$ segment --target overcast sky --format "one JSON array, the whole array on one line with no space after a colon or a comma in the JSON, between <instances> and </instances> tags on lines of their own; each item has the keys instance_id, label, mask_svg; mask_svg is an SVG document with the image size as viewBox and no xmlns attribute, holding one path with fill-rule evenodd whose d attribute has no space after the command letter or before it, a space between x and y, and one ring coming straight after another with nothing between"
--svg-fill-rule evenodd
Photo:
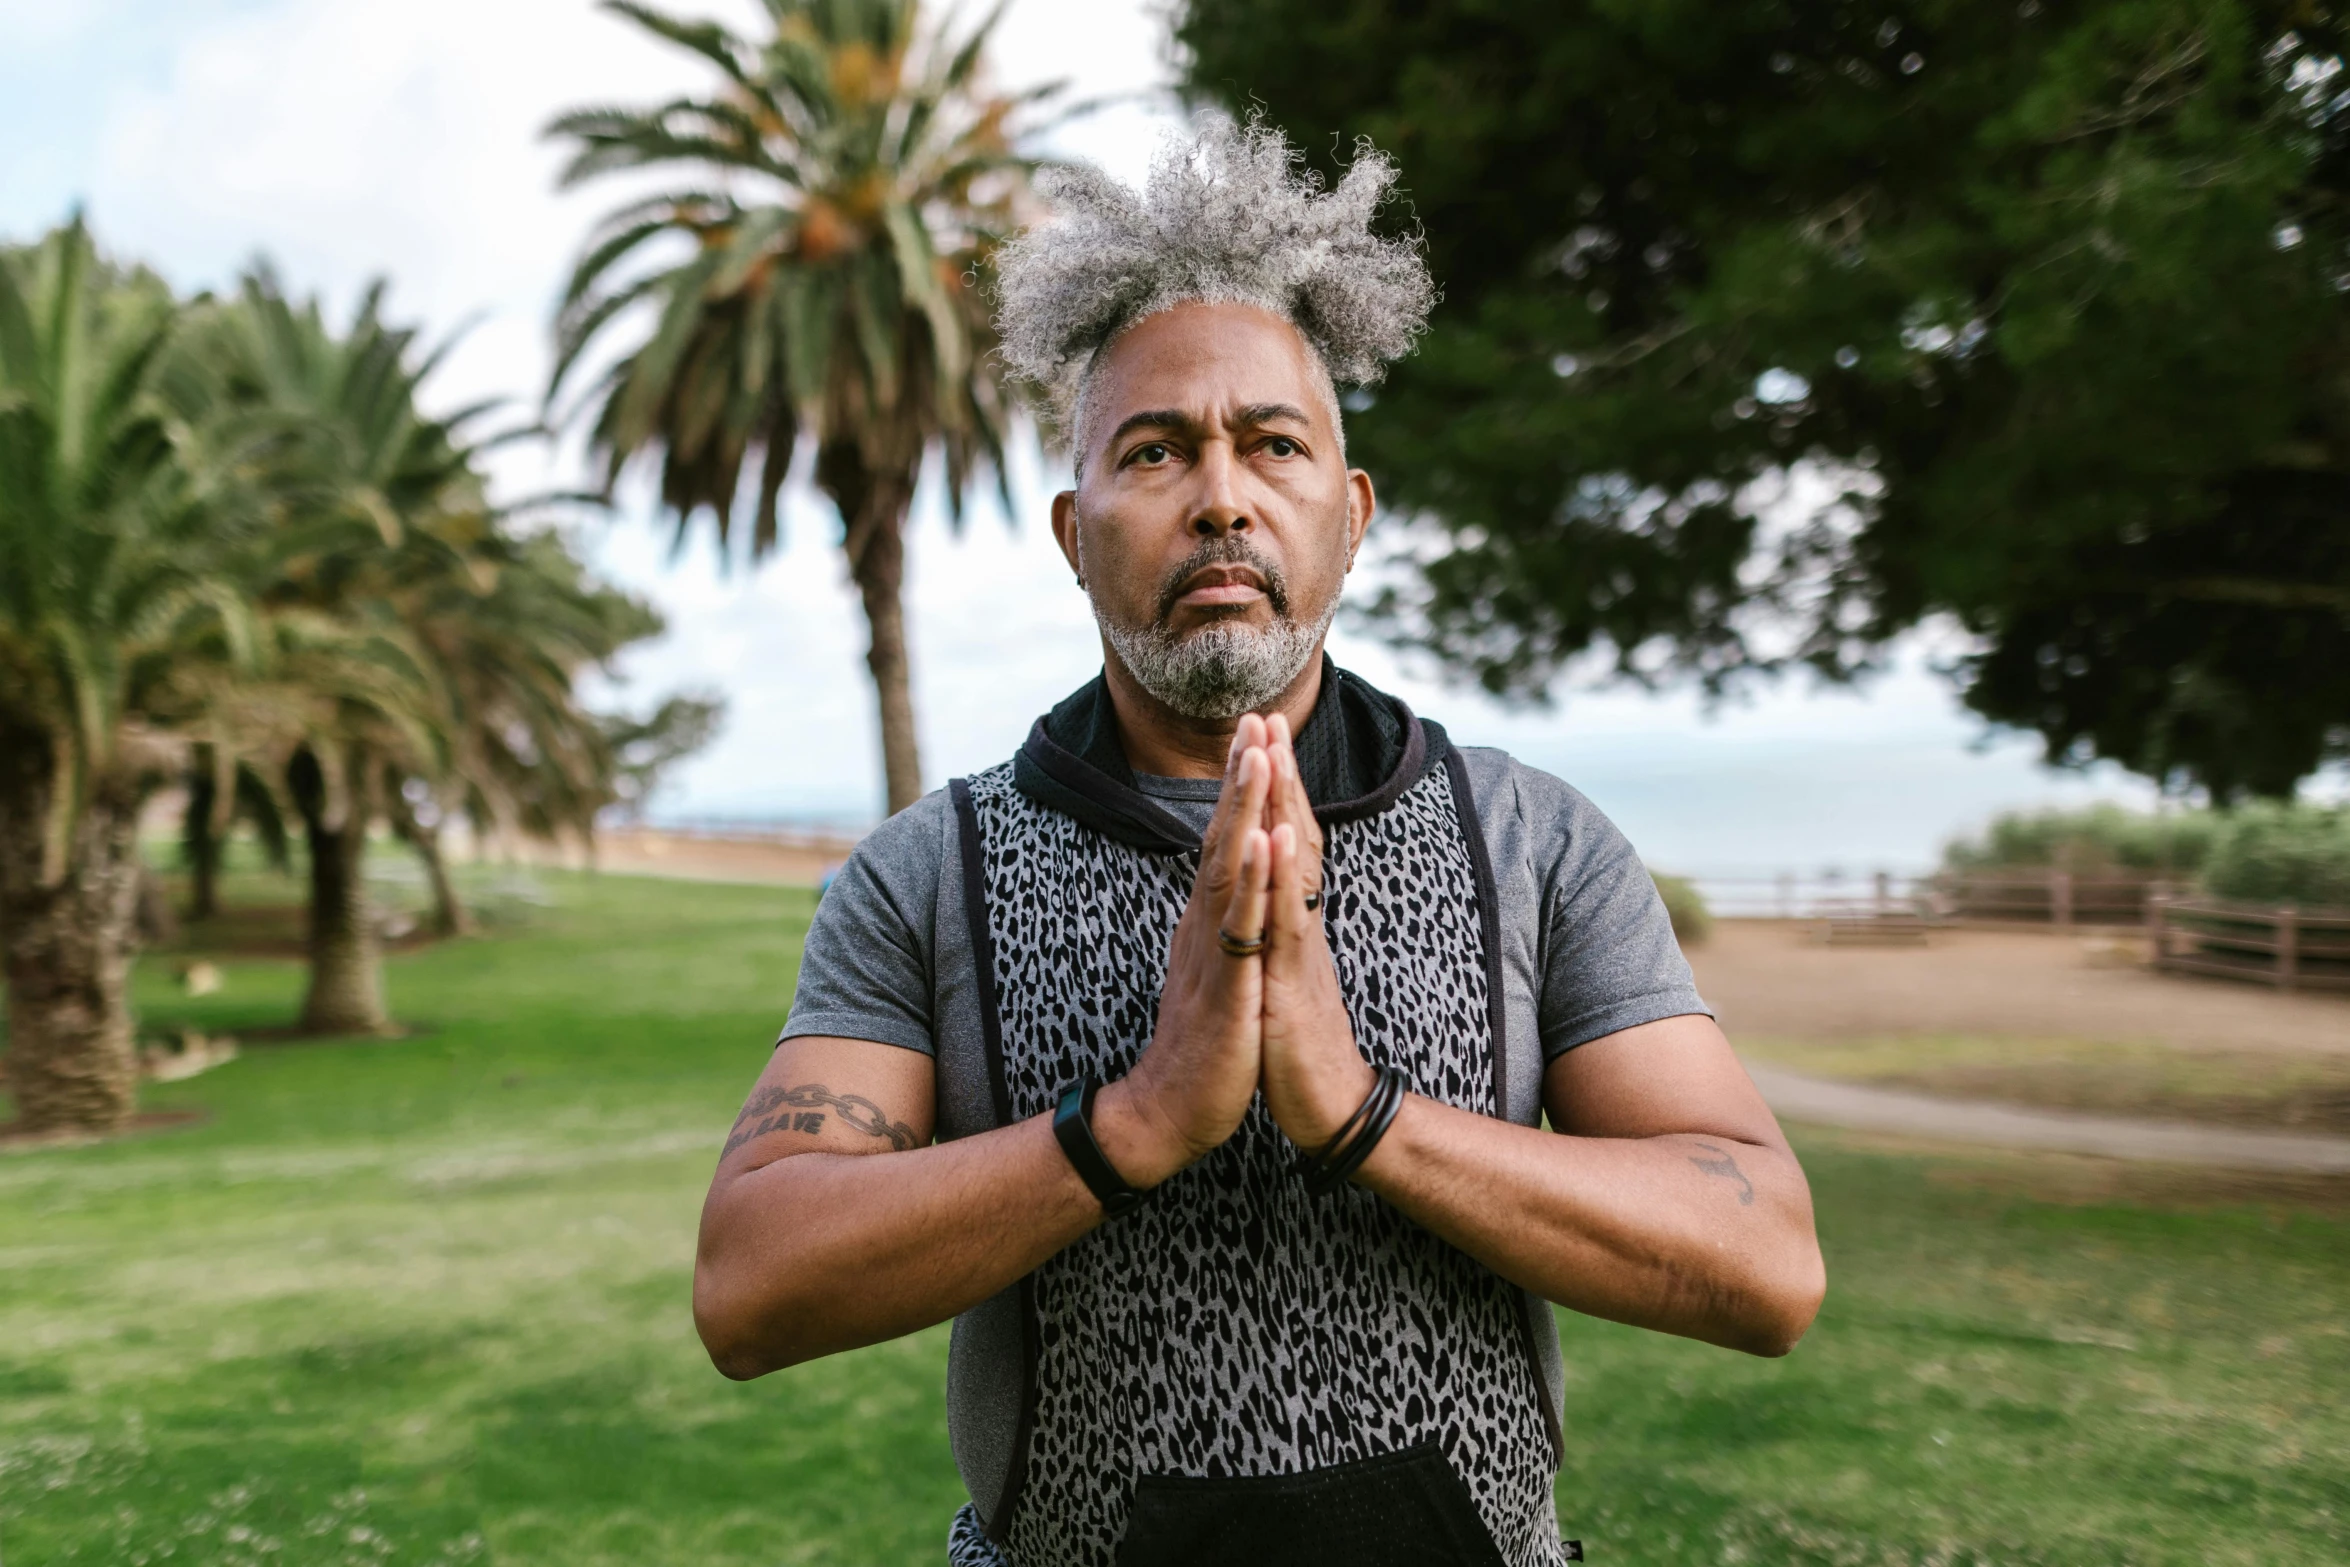
<instances>
[{"instance_id":1,"label":"overcast sky","mask_svg":"<svg viewBox=\"0 0 2350 1567\"><path fill-rule=\"evenodd\" d=\"M345 307L369 277L389 275L395 315L465 337L434 388L450 405L494 394L529 408L546 369L546 321L569 254L610 195L553 193L554 152L536 134L552 114L579 103L648 100L694 82L691 64L579 0L0 0L0 238L29 239L81 203L105 245L191 288L226 284L252 255L267 253L292 285ZM1923 866L1945 838L2006 806L2147 794L2127 779L2047 773L2028 739L1987 740L1916 651L1896 673L1858 695L1793 683L1709 717L1692 698L1572 693L1545 713L1506 713L1341 630L1336 653L1472 742L1501 744L1579 785L1622 823L1653 864L1692 870ZM730 705L725 733L683 772L663 804L668 813L869 819L880 793L860 626L833 547L838 524L805 496L791 513L788 547L758 570L721 571L707 547L674 560L644 504L580 533L603 572L658 602L672 630L628 659L620 698L640 706L677 687L723 691ZM1015 516L983 503L955 538L933 494L917 504L910 603L926 769L931 783L1008 756L1034 715L1091 674L1100 656L1084 603L1049 541L1046 502L1061 480L1029 452L1017 466ZM1000 81L1071 78L1082 95L1133 94L1136 101L1070 128L1059 147L1138 178L1165 123L1163 29L1151 0L1013 0L996 51ZM578 476L559 458L517 466L512 483ZM740 15L740 0L679 8Z\"/></svg>"}]
</instances>

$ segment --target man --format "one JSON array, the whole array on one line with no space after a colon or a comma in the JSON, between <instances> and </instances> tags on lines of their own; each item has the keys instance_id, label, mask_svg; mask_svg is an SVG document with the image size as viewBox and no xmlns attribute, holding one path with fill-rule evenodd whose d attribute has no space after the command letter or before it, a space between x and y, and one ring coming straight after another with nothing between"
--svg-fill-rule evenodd
<instances>
[{"instance_id":1,"label":"man","mask_svg":"<svg viewBox=\"0 0 2350 1567\"><path fill-rule=\"evenodd\" d=\"M1553 1501L1565 1380L1548 1303L1766 1355L1786 1352L1810 1323L1824 1286L1803 1173L1695 991L1649 877L1617 832L1573 790L1494 751L1465 749L1323 657L1323 637L1375 506L1370 479L1345 465L1336 381L1366 382L1413 341L1432 294L1415 250L1368 229L1391 171L1367 151L1328 195L1302 180L1273 132L1211 123L1162 160L1144 197L1088 175L1062 181L1060 221L1016 241L1002 261L1004 352L1057 396L1077 457L1077 487L1054 500L1053 529L1103 629L1104 673L1038 722L1016 760L930 796L869 836L820 906L788 1026L723 1155L703 1217L696 1322L719 1368L742 1378L954 1318L949 1434L972 1499L949 1530L953 1563L1551 1563L1563 1559Z\"/></svg>"}]
</instances>

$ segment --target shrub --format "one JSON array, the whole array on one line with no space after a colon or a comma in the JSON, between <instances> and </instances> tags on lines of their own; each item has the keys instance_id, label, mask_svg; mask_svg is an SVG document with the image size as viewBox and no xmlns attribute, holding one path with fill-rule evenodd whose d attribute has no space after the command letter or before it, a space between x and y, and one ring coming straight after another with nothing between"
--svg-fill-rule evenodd
<instances>
[{"instance_id":1,"label":"shrub","mask_svg":"<svg viewBox=\"0 0 2350 1567\"><path fill-rule=\"evenodd\" d=\"M2350 807L2260 804L2243 807L2230 813L2205 867L2203 882L2206 890L2219 897L2252 902L2297 904L2313 907L2350 907Z\"/></svg>"},{"instance_id":2,"label":"shrub","mask_svg":"<svg viewBox=\"0 0 2350 1567\"><path fill-rule=\"evenodd\" d=\"M2227 820L2218 813L2202 808L2157 816L2107 803L2073 811L2009 812L1994 819L1977 840L1954 840L1945 849L1945 867L1955 871L2058 867L2089 874L2121 869L2182 878L2190 877L2204 865Z\"/></svg>"},{"instance_id":3,"label":"shrub","mask_svg":"<svg viewBox=\"0 0 2350 1567\"><path fill-rule=\"evenodd\" d=\"M1650 872L1665 905L1676 937L1684 947L1701 943L1710 932L1713 918L1702 896L1693 883L1685 878Z\"/></svg>"}]
</instances>

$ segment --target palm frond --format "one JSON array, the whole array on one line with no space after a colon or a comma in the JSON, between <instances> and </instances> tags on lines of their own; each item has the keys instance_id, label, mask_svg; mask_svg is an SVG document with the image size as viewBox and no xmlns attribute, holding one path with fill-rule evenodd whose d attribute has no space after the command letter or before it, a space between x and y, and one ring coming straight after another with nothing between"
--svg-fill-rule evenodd
<instances>
[{"instance_id":1,"label":"palm frond","mask_svg":"<svg viewBox=\"0 0 2350 1567\"><path fill-rule=\"evenodd\" d=\"M926 446L944 445L954 513L982 468L1000 470L1004 431L1019 404L1006 391L965 272L1014 222L1013 208L1033 161L1016 150L1026 119L1056 92L994 93L980 86L986 48L1005 11L999 0L967 24L952 15L931 26L914 0L766 0L767 31L754 39L631 4L621 14L716 66L719 91L649 106L592 105L556 119L548 134L572 144L566 184L618 170L684 164L714 177L677 196L637 197L608 213L582 247L558 312L550 401L595 342L621 348L582 404L606 482L639 455L660 457L662 498L680 522L707 507L722 545L732 537L733 507L748 504L753 558L772 550L780 532L777 497L802 433L835 454L855 449L891 471L844 482L843 494L910 494ZM682 259L650 254L673 231L697 248ZM759 472L745 499L736 483L754 447ZM837 455L818 474L846 475Z\"/></svg>"},{"instance_id":2,"label":"palm frond","mask_svg":"<svg viewBox=\"0 0 2350 1567\"><path fill-rule=\"evenodd\" d=\"M632 21L639 26L706 59L732 81L748 89L756 86L742 58L742 46L727 28L713 21L686 22L631 0L606 0L603 9Z\"/></svg>"}]
</instances>

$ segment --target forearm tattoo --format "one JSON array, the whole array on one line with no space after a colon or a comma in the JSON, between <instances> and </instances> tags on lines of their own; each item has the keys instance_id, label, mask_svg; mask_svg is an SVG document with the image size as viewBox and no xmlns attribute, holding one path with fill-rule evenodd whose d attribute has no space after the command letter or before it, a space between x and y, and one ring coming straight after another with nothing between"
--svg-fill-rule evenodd
<instances>
[{"instance_id":1,"label":"forearm tattoo","mask_svg":"<svg viewBox=\"0 0 2350 1567\"><path fill-rule=\"evenodd\" d=\"M1698 1146L1721 1157L1711 1159L1690 1155L1690 1161L1705 1174L1737 1181L1741 1189L1737 1195L1741 1206L1751 1205L1754 1199L1754 1188L1730 1155L1714 1145L1701 1143Z\"/></svg>"},{"instance_id":2,"label":"forearm tattoo","mask_svg":"<svg viewBox=\"0 0 2350 1567\"><path fill-rule=\"evenodd\" d=\"M822 1084L802 1084L786 1088L771 1086L756 1090L738 1118L722 1152L722 1158L747 1143L775 1131L820 1132L826 1120L826 1109L836 1112L842 1124L872 1137L887 1138L897 1152L915 1147L917 1139L910 1126L891 1121L880 1106L862 1096L833 1094Z\"/></svg>"}]
</instances>

